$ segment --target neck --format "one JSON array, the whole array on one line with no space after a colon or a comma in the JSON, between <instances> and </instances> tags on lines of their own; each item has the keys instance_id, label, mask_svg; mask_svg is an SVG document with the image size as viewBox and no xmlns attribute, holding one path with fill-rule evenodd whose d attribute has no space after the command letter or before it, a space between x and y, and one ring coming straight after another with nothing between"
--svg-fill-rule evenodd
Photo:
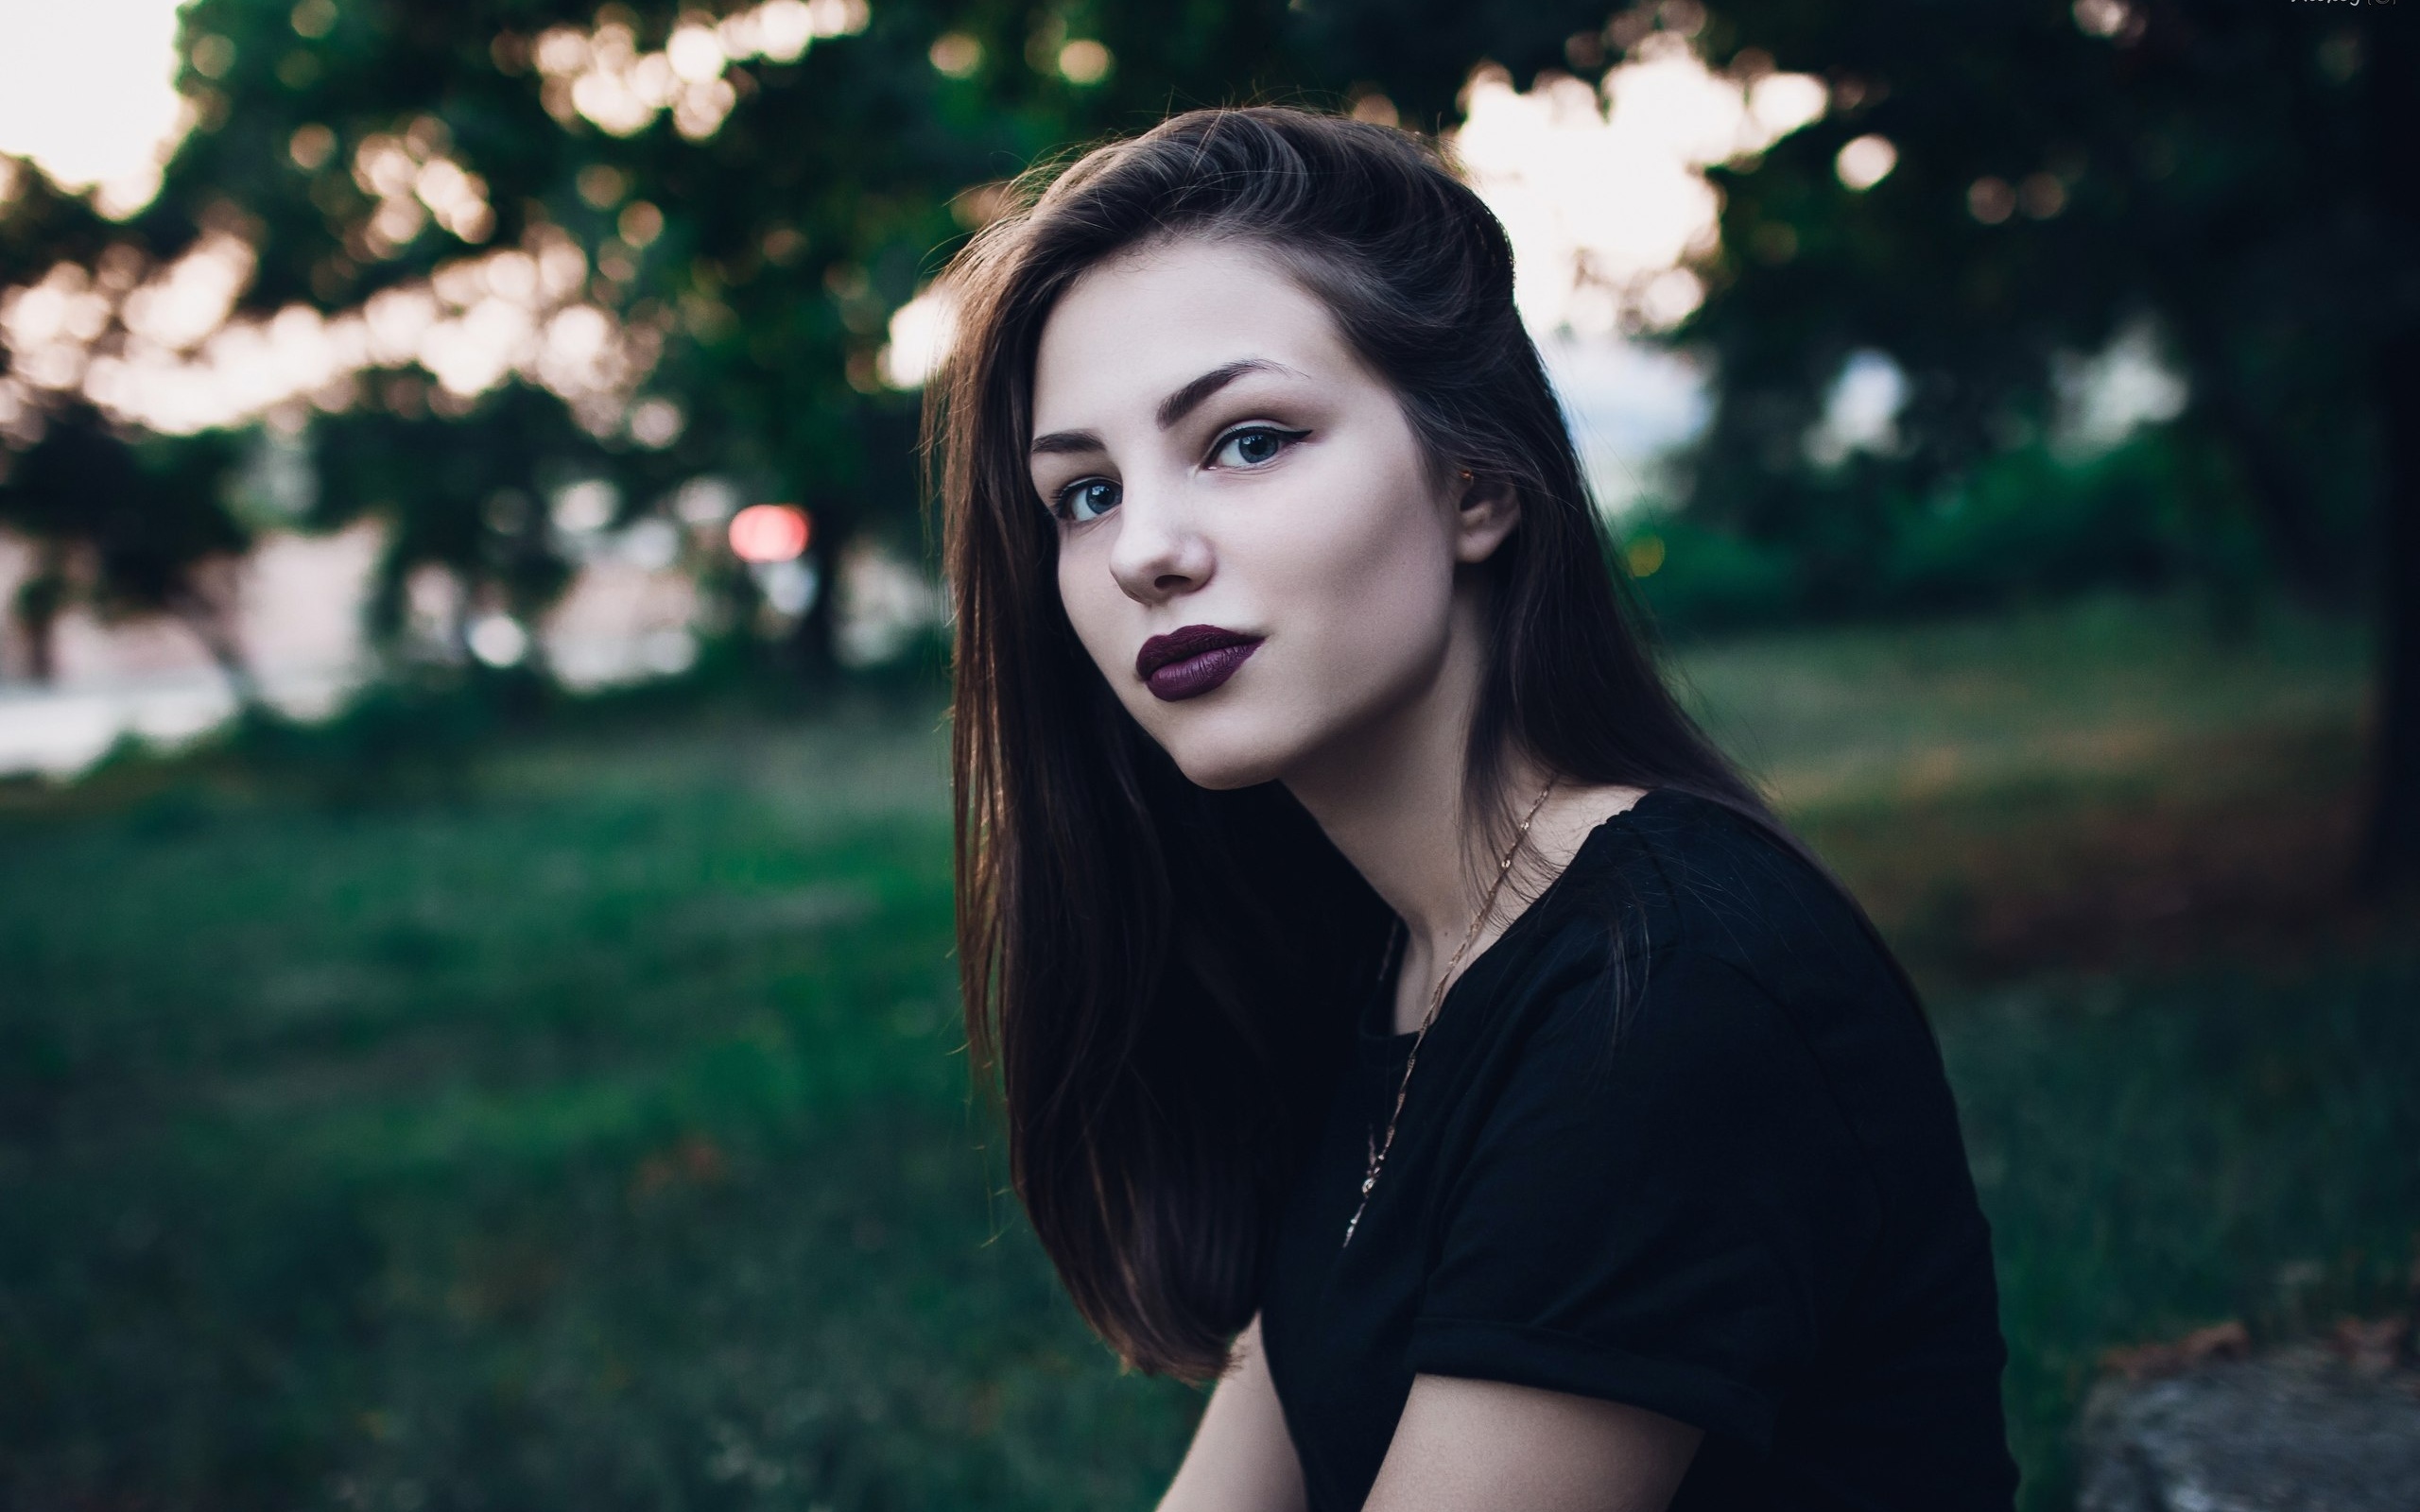
<instances>
[{"instance_id":1,"label":"neck","mask_svg":"<svg viewBox=\"0 0 2420 1512\"><path fill-rule=\"evenodd\" d=\"M1406 968L1443 961L1461 941L1493 875L1474 875L1465 840L1474 816L1462 805L1466 747L1483 675L1482 635L1474 596L1457 593L1453 631L1434 678L1370 724L1286 774L1285 783L1353 867L1405 922L1409 935ZM1514 783L1544 782L1517 760L1509 773Z\"/></svg>"}]
</instances>

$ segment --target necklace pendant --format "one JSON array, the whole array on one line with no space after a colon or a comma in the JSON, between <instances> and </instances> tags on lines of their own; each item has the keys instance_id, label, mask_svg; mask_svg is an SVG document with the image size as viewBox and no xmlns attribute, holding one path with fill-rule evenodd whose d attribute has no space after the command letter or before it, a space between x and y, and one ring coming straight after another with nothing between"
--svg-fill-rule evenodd
<instances>
[{"instance_id":1,"label":"necklace pendant","mask_svg":"<svg viewBox=\"0 0 2420 1512\"><path fill-rule=\"evenodd\" d=\"M1478 936L1479 926L1490 912L1532 824L1557 782L1551 775L1521 821L1512 845L1500 858L1498 875L1489 885L1459 945L1449 958L1432 992L1426 1016L1416 1033L1405 1064L1403 1079L1382 1141L1374 1127L1367 1131L1368 1165L1357 1206L1345 1228L1342 1244L1348 1247L1379 1175L1395 1131L1395 1119L1403 1109L1421 1044L1438 1013L1455 971Z\"/></svg>"}]
</instances>

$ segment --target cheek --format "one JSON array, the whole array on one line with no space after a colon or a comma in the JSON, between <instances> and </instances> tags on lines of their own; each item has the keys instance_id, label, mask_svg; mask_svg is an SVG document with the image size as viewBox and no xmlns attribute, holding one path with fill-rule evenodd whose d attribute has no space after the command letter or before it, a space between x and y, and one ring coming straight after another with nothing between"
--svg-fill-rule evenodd
<instances>
[{"instance_id":1,"label":"cheek","mask_svg":"<svg viewBox=\"0 0 2420 1512\"><path fill-rule=\"evenodd\" d=\"M1306 510L1269 542L1267 570L1285 596L1286 612L1307 649L1317 649L1315 664L1331 684L1385 680L1432 661L1448 629L1453 573L1451 544L1427 502L1423 478L1408 469L1339 469L1333 487L1320 490L1320 508Z\"/></svg>"},{"instance_id":2,"label":"cheek","mask_svg":"<svg viewBox=\"0 0 2420 1512\"><path fill-rule=\"evenodd\" d=\"M1062 545L1056 571L1057 585L1063 610L1078 637L1097 666L1109 671L1104 656L1112 657L1125 631L1119 604L1123 598L1105 562L1086 549L1090 541L1080 541Z\"/></svg>"}]
</instances>

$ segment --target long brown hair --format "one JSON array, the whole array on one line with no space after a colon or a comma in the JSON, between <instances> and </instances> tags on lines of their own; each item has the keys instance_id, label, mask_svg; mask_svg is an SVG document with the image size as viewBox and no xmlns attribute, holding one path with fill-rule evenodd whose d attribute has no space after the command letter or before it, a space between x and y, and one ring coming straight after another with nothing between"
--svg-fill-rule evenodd
<instances>
[{"instance_id":1,"label":"long brown hair","mask_svg":"<svg viewBox=\"0 0 2420 1512\"><path fill-rule=\"evenodd\" d=\"M1636 633L1626 589L1537 352L1513 310L1512 251L1499 223L1427 142L1392 129L1284 108L1196 111L1087 154L967 247L946 275L961 304L958 345L927 397L927 444L941 463L945 559L956 605L953 748L959 944L968 1038L978 1076L999 1072L1012 1183L1082 1315L1134 1367L1197 1381L1218 1374L1251 1312L1263 1237L1352 1031L1349 1007L1377 967L1391 914L1277 783L1225 793L1195 788L1124 710L1070 627L1055 584L1056 532L1028 472L1034 352L1053 303L1087 267L1154 238L1240 238L1265 249L1329 309L1351 348L1391 385L1430 460L1512 487L1520 523L1485 565L1487 663L1465 759L1467 829L1493 838L1508 828L1505 762L1516 749L1574 782L1672 788L1710 799L1780 833L1761 800L1673 701Z\"/></svg>"}]
</instances>

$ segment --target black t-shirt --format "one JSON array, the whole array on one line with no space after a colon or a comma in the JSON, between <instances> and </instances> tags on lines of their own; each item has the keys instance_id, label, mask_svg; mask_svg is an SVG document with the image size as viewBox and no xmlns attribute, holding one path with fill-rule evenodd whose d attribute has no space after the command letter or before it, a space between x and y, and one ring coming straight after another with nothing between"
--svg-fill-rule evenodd
<instances>
[{"instance_id":1,"label":"black t-shirt","mask_svg":"<svg viewBox=\"0 0 2420 1512\"><path fill-rule=\"evenodd\" d=\"M1340 1242L1414 1037L1392 1030L1392 977L1374 983L1322 1133L1288 1197L1260 1280L1264 1347L1316 1512L1357 1510L1367 1498L1417 1372L1507 1382L1636 1404L1700 1427L1705 1435L1673 1508L2007 1510L2014 1493L1998 1389L2004 1356L1988 1242L1938 1051L1920 1008L1840 896L1810 866L1719 804L1662 789L1594 830L1561 876L1455 983L1425 1041L1386 1166L1348 1247Z\"/></svg>"}]
</instances>

